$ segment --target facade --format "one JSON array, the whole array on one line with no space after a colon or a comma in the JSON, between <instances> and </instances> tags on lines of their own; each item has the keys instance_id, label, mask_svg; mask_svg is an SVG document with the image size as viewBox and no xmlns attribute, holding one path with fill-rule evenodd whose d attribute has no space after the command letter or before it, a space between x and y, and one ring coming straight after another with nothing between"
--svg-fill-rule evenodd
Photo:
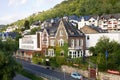
<instances>
[{"instance_id":1,"label":"facade","mask_svg":"<svg viewBox=\"0 0 120 80\"><path fill-rule=\"evenodd\" d=\"M45 56L49 56L53 57L56 56L55 52L55 48L56 46L60 46L60 47L65 45L67 42L68 46L68 53L65 53L63 49L62 51L61 49L60 54L64 56L66 54L72 58L76 58L81 57L85 54L85 36L81 31L77 29L69 22L63 19L62 19L55 25L50 27L46 27L43 29L35 33L37 34L33 35L25 35L23 38L19 39L19 48L18 53L23 56L25 57L26 56L30 58L32 58L32 56L34 53L35 52L39 52L45 55Z\"/></svg>"},{"instance_id":2,"label":"facade","mask_svg":"<svg viewBox=\"0 0 120 80\"><path fill-rule=\"evenodd\" d=\"M98 27L104 30L109 32L118 31L120 30L120 14L107 14L109 15L105 14L107 15L104 14L100 16L81 16L78 23L78 29L81 29L82 27L88 25L86 26L91 26Z\"/></svg>"},{"instance_id":3,"label":"facade","mask_svg":"<svg viewBox=\"0 0 120 80\"><path fill-rule=\"evenodd\" d=\"M89 51L87 50L91 47L94 47L99 40L100 38L104 36L108 38L112 41L113 40L119 43L120 43L120 33L118 32L116 33L99 33L89 34L85 34L86 36L86 53L89 57Z\"/></svg>"},{"instance_id":4,"label":"facade","mask_svg":"<svg viewBox=\"0 0 120 80\"><path fill-rule=\"evenodd\" d=\"M68 56L71 56L71 58L75 58L83 56L85 49L85 45L84 47L85 43L85 38L84 34L77 29L75 28L74 27L71 23L66 20L64 20L62 19L59 23L58 21L58 25L52 27L48 27L44 29L42 33L44 35L43 39L44 37L44 41L42 41L43 45L42 45L42 50L44 50L45 55L48 56L55 56L54 49L55 48L49 48L49 47L64 46L64 45L66 42L69 46L68 47ZM61 51L60 54L63 55L65 54L64 51ZM46 52L47 50L48 48L48 52ZM43 46L45 45L46 43L46 46ZM45 44L44 42L45 40Z\"/></svg>"},{"instance_id":5,"label":"facade","mask_svg":"<svg viewBox=\"0 0 120 80\"><path fill-rule=\"evenodd\" d=\"M88 26L93 26L97 27L98 25L99 20L99 16L84 16L80 17L80 19L78 23L78 29L82 28L82 27L87 25Z\"/></svg>"},{"instance_id":6,"label":"facade","mask_svg":"<svg viewBox=\"0 0 120 80\"><path fill-rule=\"evenodd\" d=\"M109 32L114 31L119 31L120 29L120 14L110 14L108 15L104 15L100 16L99 23L99 27L103 29L104 30L108 30Z\"/></svg>"},{"instance_id":7,"label":"facade","mask_svg":"<svg viewBox=\"0 0 120 80\"><path fill-rule=\"evenodd\" d=\"M25 58L29 59L27 58L31 59L33 55L34 52L40 52L41 50L42 49L40 43L41 45L41 40L40 42L41 37L41 33L39 32L38 34L38 32L34 35L26 35L22 38L19 39L19 49L16 54L16 56L24 58Z\"/></svg>"}]
</instances>

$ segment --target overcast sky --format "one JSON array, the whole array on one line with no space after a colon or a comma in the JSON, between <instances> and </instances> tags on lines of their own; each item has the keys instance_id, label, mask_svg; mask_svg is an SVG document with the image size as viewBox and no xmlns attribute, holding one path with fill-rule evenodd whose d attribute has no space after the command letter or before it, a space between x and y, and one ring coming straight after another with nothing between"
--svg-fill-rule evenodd
<instances>
[{"instance_id":1,"label":"overcast sky","mask_svg":"<svg viewBox=\"0 0 120 80\"><path fill-rule=\"evenodd\" d=\"M60 3L64 0L0 0L0 11L1 9L0 14L0 24L8 24L13 22L24 18L34 13L39 12L45 10L47 10L54 7L55 5Z\"/></svg>"}]
</instances>

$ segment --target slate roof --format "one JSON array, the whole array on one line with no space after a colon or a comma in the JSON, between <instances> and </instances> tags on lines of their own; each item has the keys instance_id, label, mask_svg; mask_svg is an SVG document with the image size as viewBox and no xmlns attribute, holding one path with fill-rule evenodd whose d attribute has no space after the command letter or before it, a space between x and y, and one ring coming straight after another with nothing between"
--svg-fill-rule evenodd
<instances>
[{"instance_id":1,"label":"slate roof","mask_svg":"<svg viewBox=\"0 0 120 80\"><path fill-rule=\"evenodd\" d=\"M84 34L79 30L74 27L71 23L67 21L62 19L64 26L67 32L69 37L75 37L84 36Z\"/></svg>"},{"instance_id":2,"label":"slate roof","mask_svg":"<svg viewBox=\"0 0 120 80\"><path fill-rule=\"evenodd\" d=\"M57 23L53 23L51 27L45 27L45 28L40 30L42 33L44 29L46 29L48 34L50 35L48 36L53 36L54 37L56 33L59 23L58 21ZM52 34L51 35L51 33L52 33Z\"/></svg>"},{"instance_id":3,"label":"slate roof","mask_svg":"<svg viewBox=\"0 0 120 80\"><path fill-rule=\"evenodd\" d=\"M71 19L76 20L78 21L78 17L75 15L71 15L73 16L69 16L69 20L73 20Z\"/></svg>"},{"instance_id":4,"label":"slate roof","mask_svg":"<svg viewBox=\"0 0 120 80\"><path fill-rule=\"evenodd\" d=\"M84 36L84 34L79 30L72 25L73 24L67 21L62 19L64 26L67 32L69 37L75 37ZM46 29L48 34L50 35L48 36L53 36L54 37L57 31L60 21L55 24L51 26L53 27L44 27L46 28L39 30L43 32L44 29ZM52 33L52 34L51 35L51 33Z\"/></svg>"},{"instance_id":5,"label":"slate roof","mask_svg":"<svg viewBox=\"0 0 120 80\"><path fill-rule=\"evenodd\" d=\"M0 33L1 38L3 36L7 38L7 37L11 37L13 39L16 37L17 33L15 32L3 32L5 33Z\"/></svg>"},{"instance_id":6,"label":"slate roof","mask_svg":"<svg viewBox=\"0 0 120 80\"><path fill-rule=\"evenodd\" d=\"M103 18L107 20L111 18L119 19L120 18L120 14L119 13L117 14L104 14L100 16L100 20L101 19Z\"/></svg>"},{"instance_id":7,"label":"slate roof","mask_svg":"<svg viewBox=\"0 0 120 80\"><path fill-rule=\"evenodd\" d=\"M88 26L91 28L100 33L107 33L107 31L103 30L99 27L92 26Z\"/></svg>"},{"instance_id":8,"label":"slate roof","mask_svg":"<svg viewBox=\"0 0 120 80\"><path fill-rule=\"evenodd\" d=\"M40 21L37 21L32 24L34 25L40 25L41 24Z\"/></svg>"},{"instance_id":9,"label":"slate roof","mask_svg":"<svg viewBox=\"0 0 120 80\"><path fill-rule=\"evenodd\" d=\"M81 16L78 18L78 22L79 20L80 22L83 17L85 21L87 21L92 17L95 19L99 18L98 17L98 15L90 15L86 16Z\"/></svg>"}]
</instances>

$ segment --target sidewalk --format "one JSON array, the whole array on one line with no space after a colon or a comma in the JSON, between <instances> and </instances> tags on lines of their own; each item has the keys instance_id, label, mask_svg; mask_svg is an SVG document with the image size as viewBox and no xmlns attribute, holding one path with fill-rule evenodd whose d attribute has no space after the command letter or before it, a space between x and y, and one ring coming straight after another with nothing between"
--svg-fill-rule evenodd
<instances>
[{"instance_id":1,"label":"sidewalk","mask_svg":"<svg viewBox=\"0 0 120 80\"><path fill-rule=\"evenodd\" d=\"M12 79L15 80L32 80L30 79L19 74L18 74Z\"/></svg>"}]
</instances>

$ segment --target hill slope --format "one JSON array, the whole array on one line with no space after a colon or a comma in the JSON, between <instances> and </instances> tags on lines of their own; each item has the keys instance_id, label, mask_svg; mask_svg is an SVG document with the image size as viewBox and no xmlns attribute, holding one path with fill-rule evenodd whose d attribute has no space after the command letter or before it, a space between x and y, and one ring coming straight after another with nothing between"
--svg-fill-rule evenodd
<instances>
[{"instance_id":1,"label":"hill slope","mask_svg":"<svg viewBox=\"0 0 120 80\"><path fill-rule=\"evenodd\" d=\"M32 15L29 17L25 19L17 21L14 23L12 24L16 24L20 26L23 26L25 20L28 20L30 23L31 25L34 21L39 20L44 21L44 20L57 17L61 17L65 15L78 15L76 16L85 15L90 15L97 14L99 15L104 14L119 13L120 13L120 0L66 0L62 2L63 3L58 4L53 8L46 11L44 11L36 15Z\"/></svg>"}]
</instances>

